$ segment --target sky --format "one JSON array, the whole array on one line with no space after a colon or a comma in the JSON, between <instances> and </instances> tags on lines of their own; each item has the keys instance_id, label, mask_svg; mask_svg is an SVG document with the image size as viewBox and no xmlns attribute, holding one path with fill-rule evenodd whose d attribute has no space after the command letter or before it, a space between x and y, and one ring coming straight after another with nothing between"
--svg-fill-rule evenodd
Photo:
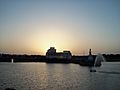
<instances>
[{"instance_id":1,"label":"sky","mask_svg":"<svg viewBox=\"0 0 120 90\"><path fill-rule=\"evenodd\" d=\"M69 50L71 51L73 55L83 55L88 54L88 51L91 47L93 54L101 53L112 54L120 54L120 0L0 0L0 53L22 54L36 54L45 55L46 51L51 47L55 47L59 53L64 50Z\"/></svg>"}]
</instances>

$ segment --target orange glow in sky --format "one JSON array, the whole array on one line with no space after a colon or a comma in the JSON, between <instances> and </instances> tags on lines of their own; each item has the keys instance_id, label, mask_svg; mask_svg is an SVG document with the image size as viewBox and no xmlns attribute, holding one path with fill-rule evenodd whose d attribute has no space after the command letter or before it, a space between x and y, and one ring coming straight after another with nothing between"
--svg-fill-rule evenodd
<instances>
[{"instance_id":1,"label":"orange glow in sky","mask_svg":"<svg viewBox=\"0 0 120 90\"><path fill-rule=\"evenodd\" d=\"M26 54L41 54L45 55L46 51L51 47L55 47L59 53L59 51L67 50L71 51L73 55L88 54L88 50L91 48L94 54L95 53L120 53L120 15L119 8L120 10L119 0L84 0L69 0L29 0L0 0L0 53L5 53Z\"/></svg>"}]
</instances>

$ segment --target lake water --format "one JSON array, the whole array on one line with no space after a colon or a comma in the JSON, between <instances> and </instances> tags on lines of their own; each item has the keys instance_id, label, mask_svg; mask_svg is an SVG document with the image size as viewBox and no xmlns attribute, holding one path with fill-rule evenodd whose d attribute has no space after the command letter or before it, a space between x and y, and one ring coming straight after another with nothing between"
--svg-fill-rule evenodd
<instances>
[{"instance_id":1,"label":"lake water","mask_svg":"<svg viewBox=\"0 0 120 90\"><path fill-rule=\"evenodd\" d=\"M90 72L90 68L88 67L84 67L77 64L55 64L37 63L0 63L0 90L5 90L5 88L9 87L14 88L17 90L120 90L120 62L104 62L102 66L97 68L97 72Z\"/></svg>"}]
</instances>

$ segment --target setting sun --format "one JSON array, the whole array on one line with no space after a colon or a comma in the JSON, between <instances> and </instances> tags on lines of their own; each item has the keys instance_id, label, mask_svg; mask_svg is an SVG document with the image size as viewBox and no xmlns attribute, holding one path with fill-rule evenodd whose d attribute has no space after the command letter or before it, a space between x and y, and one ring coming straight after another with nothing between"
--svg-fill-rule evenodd
<instances>
[{"instance_id":1,"label":"setting sun","mask_svg":"<svg viewBox=\"0 0 120 90\"><path fill-rule=\"evenodd\" d=\"M70 34L67 32L65 32L64 28L58 28L60 29L55 28L51 28L50 27L46 28L39 28L43 30L42 31L38 31L35 35L31 36L31 39L33 43L32 44L34 48L35 46L36 50L41 50L41 54L42 52L44 55L48 48L52 46L53 47L57 47L55 48L59 51L63 51L63 49L70 49L70 46L72 43L71 44L72 40L70 37Z\"/></svg>"}]
</instances>

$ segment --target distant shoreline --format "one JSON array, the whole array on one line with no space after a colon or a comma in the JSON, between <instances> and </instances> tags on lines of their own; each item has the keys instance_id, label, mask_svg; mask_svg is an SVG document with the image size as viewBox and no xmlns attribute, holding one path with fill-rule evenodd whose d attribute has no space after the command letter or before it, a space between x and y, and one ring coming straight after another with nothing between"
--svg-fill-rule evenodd
<instances>
[{"instance_id":1,"label":"distant shoreline","mask_svg":"<svg viewBox=\"0 0 120 90\"><path fill-rule=\"evenodd\" d=\"M14 62L39 62L54 63L79 63L82 59L82 61L88 59L88 56L72 56L72 58L70 59L57 59L59 58L51 59L47 59L46 56L40 55L17 55L13 54L15 55L11 54L0 54L0 62L11 62L11 58L12 60L13 58ZM112 54L108 54L110 55L103 54L103 55L105 58L107 62L120 62L120 54L114 54L116 55ZM93 55L94 60L96 56L97 55Z\"/></svg>"}]
</instances>

